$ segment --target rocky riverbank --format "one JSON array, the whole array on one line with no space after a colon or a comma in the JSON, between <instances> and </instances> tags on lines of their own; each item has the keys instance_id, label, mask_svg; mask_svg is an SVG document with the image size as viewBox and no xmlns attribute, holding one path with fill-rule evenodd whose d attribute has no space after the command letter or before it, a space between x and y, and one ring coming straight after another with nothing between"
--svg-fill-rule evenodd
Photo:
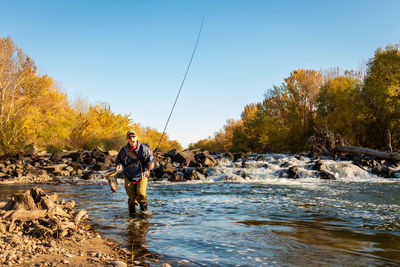
<instances>
[{"instance_id":1,"label":"rocky riverbank","mask_svg":"<svg viewBox=\"0 0 400 267\"><path fill-rule=\"evenodd\" d=\"M0 265L39 266L133 266L149 266L148 262L158 262L154 255L138 255L134 252L120 247L115 243L102 238L88 223L88 216L85 210L76 210L74 201L59 200L57 193L47 194L39 187L33 187L24 193L13 195L8 202L0 203Z\"/></svg>"},{"instance_id":2,"label":"rocky riverbank","mask_svg":"<svg viewBox=\"0 0 400 267\"><path fill-rule=\"evenodd\" d=\"M7 184L38 184L68 182L68 178L79 178L85 180L94 180L103 178L104 171L114 167L117 151L104 151L99 148L97 148L92 151L73 151L50 154L43 152L30 155L20 155L16 157L4 158L0 162L0 183ZM217 162L208 152L200 152L171 150L167 154L160 151L154 153L156 165L150 176L155 179L160 179L168 176L171 181L176 181L200 179L206 174L206 168L218 165Z\"/></svg>"},{"instance_id":3,"label":"rocky riverbank","mask_svg":"<svg viewBox=\"0 0 400 267\"><path fill-rule=\"evenodd\" d=\"M76 181L76 179L89 180L104 179L104 171L114 168L117 151L103 151L100 147L90 151L74 151L49 154L43 152L32 155L22 155L12 158L6 158L0 161L0 184L23 184L66 183ZM230 162L240 169L239 176L246 176L246 168L252 168L254 162L263 163L263 168L268 168L268 163L265 163L263 155L256 154L232 153L211 154L206 151L179 151L174 149L166 153L159 151L154 152L155 167L151 173L151 180L167 180L173 182L182 182L192 180L203 180L210 176L215 175L215 167ZM359 155L353 155L341 153L330 157L331 159L352 161L355 165L376 175L387 178L395 178L400 164L397 162ZM316 177L323 179L335 179L334 175L325 169L323 158L312 154L299 154L295 158L310 157L314 163L307 167L316 172ZM284 170L280 170L279 177L295 179L300 177L298 167L290 162L286 162L281 165Z\"/></svg>"}]
</instances>

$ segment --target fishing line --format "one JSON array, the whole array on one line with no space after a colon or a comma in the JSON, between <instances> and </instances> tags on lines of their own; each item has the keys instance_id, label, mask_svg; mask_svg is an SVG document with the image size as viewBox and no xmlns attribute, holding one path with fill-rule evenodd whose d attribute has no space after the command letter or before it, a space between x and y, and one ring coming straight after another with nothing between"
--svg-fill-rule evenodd
<instances>
[{"instance_id":1,"label":"fishing line","mask_svg":"<svg viewBox=\"0 0 400 267\"><path fill-rule=\"evenodd\" d=\"M180 94L182 89L188 73L193 59L196 51L197 47L201 34L204 21L204 17L203 15L200 28L196 42L188 65L182 81L177 95L176 97L170 113L165 126L158 144L156 150L158 149L164 135L174 109Z\"/></svg>"}]
</instances>

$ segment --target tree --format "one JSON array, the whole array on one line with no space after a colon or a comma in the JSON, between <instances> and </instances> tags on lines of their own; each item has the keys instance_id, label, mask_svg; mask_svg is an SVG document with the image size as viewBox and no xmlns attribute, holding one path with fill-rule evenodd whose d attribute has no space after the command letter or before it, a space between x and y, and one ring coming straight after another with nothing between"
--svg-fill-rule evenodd
<instances>
[{"instance_id":1,"label":"tree","mask_svg":"<svg viewBox=\"0 0 400 267\"><path fill-rule=\"evenodd\" d=\"M364 83L364 87L362 91L362 98L365 105L366 115L366 127L371 131L367 138L367 145L374 148L383 148L386 146L387 132L390 132L395 140L399 140L400 136L400 56L399 45L390 45L383 49L377 49L374 56L368 63L367 75ZM395 141L394 147L398 148L399 144Z\"/></svg>"},{"instance_id":2,"label":"tree","mask_svg":"<svg viewBox=\"0 0 400 267\"><path fill-rule=\"evenodd\" d=\"M320 87L322 83L322 77L320 73L314 70L299 69L292 72L288 78L284 79L283 87L286 94L287 92L287 102L285 106L287 111L286 117L286 121L288 129L287 142L288 140L289 149L294 152L304 150L306 142L311 135L314 127L314 121L316 116L317 106L317 100Z\"/></svg>"},{"instance_id":3,"label":"tree","mask_svg":"<svg viewBox=\"0 0 400 267\"><path fill-rule=\"evenodd\" d=\"M151 149L154 150L156 149L158 144L159 144L162 133L156 130L149 127L145 127L140 129L140 133L139 136L140 142L144 143L150 146ZM164 134L164 135L160 144L159 147L162 151L169 151L173 149L183 150L182 149L182 147L178 141L173 140L169 140L168 134Z\"/></svg>"},{"instance_id":4,"label":"tree","mask_svg":"<svg viewBox=\"0 0 400 267\"><path fill-rule=\"evenodd\" d=\"M352 144L359 145L361 140L360 138L361 132L360 126L362 118L362 109L360 101L360 92L362 84L361 81L350 77L343 76L339 76L328 80L322 85L318 99L317 125L319 128L328 127L332 132L341 134L345 138Z\"/></svg>"},{"instance_id":5,"label":"tree","mask_svg":"<svg viewBox=\"0 0 400 267\"><path fill-rule=\"evenodd\" d=\"M125 141L125 136L127 131L131 126L132 122L129 115L121 116L123 115L113 113L109 105L105 103L97 103L99 104L89 106L88 113L76 113L75 122L70 138L70 142L74 148L83 148L91 150L98 146L107 149L118 149Z\"/></svg>"}]
</instances>

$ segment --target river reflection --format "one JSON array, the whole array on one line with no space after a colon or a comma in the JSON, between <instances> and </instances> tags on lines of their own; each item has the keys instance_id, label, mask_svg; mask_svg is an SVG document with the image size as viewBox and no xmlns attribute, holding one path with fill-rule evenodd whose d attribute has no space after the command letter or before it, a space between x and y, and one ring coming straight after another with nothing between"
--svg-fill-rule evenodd
<instances>
[{"instance_id":1,"label":"river reflection","mask_svg":"<svg viewBox=\"0 0 400 267\"><path fill-rule=\"evenodd\" d=\"M147 248L146 241L149 225L147 219L143 218L135 218L130 220L130 222L127 227L127 235L126 244L130 244L130 248L138 254L142 256L149 254L150 254L150 252Z\"/></svg>"}]
</instances>

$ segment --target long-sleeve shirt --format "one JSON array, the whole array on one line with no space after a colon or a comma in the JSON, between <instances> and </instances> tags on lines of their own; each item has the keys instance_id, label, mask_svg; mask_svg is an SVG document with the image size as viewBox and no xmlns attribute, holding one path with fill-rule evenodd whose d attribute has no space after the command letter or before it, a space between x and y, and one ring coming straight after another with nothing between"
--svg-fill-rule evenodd
<instances>
[{"instance_id":1,"label":"long-sleeve shirt","mask_svg":"<svg viewBox=\"0 0 400 267\"><path fill-rule=\"evenodd\" d=\"M127 179L133 181L140 179L145 173L148 169L149 163L153 162L153 156L151 151L148 145L137 142L136 150L134 150L130 147L129 143L121 148L117 156L116 163L122 165L124 169L124 174ZM135 157L131 157L127 151L131 151Z\"/></svg>"}]
</instances>

